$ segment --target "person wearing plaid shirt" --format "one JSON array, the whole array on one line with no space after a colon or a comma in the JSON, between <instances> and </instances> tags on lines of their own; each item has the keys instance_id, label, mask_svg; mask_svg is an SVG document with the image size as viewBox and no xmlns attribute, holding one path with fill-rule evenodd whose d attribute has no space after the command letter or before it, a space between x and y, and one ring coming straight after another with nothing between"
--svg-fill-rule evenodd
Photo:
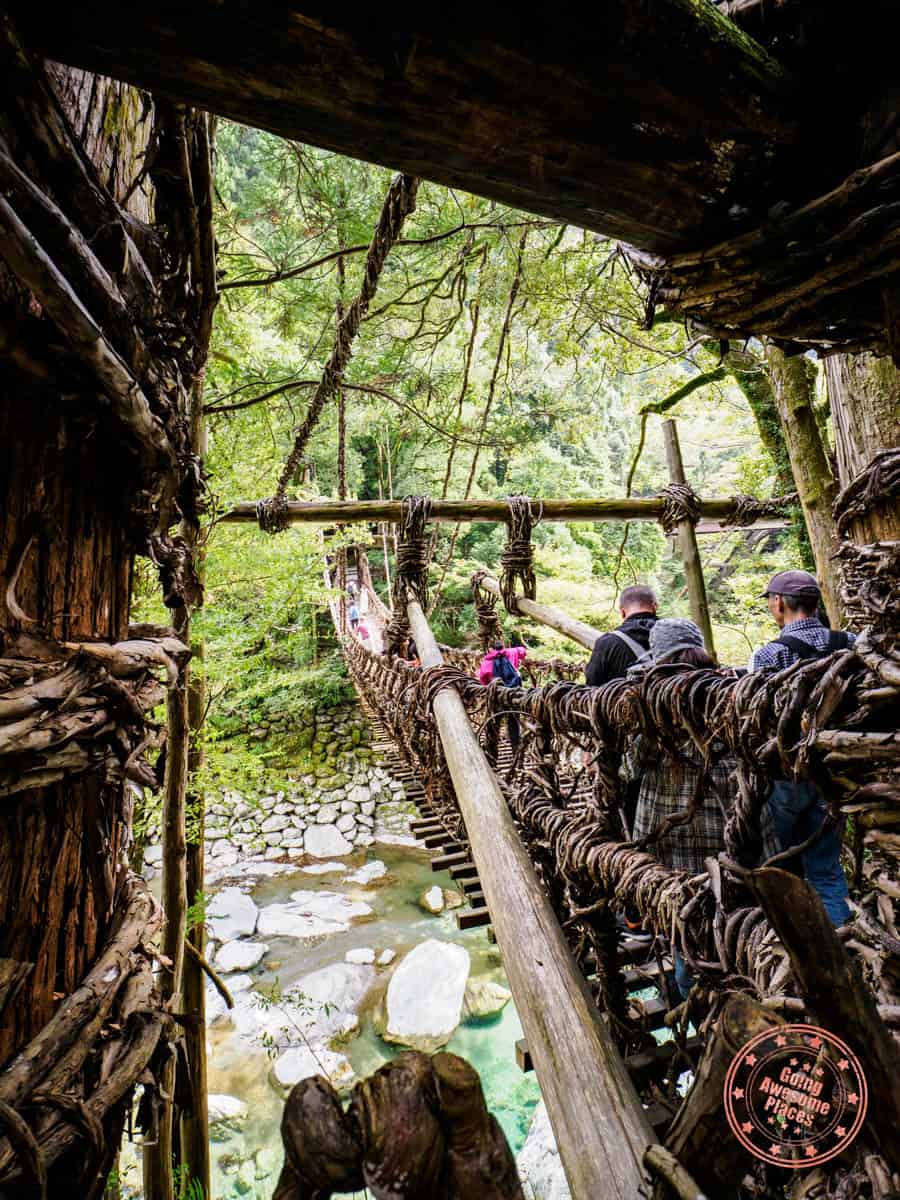
<instances>
[{"instance_id":1,"label":"person wearing plaid shirt","mask_svg":"<svg viewBox=\"0 0 900 1200\"><path fill-rule=\"evenodd\" d=\"M831 631L816 617L821 595L816 579L805 571L786 571L773 576L764 594L774 621L781 631L778 639L757 649L751 659L749 671L778 672L803 659L822 658L838 649L852 645L855 640L853 634ZM827 814L826 799L811 781L775 779L767 801L767 807L781 851L807 842L823 827ZM836 926L844 924L851 916L847 900L849 891L841 863L841 826L829 826L798 856L806 879L818 894L829 917Z\"/></svg>"},{"instance_id":2,"label":"person wearing plaid shirt","mask_svg":"<svg viewBox=\"0 0 900 1200\"><path fill-rule=\"evenodd\" d=\"M719 854L724 848L724 829L727 812L736 795L736 785L733 777L737 767L736 761L720 743L713 743L709 768L704 772L702 758L691 741L684 743L676 760L666 756L652 740L641 734L626 759L629 777L641 780L633 831L634 841L645 839L663 826L667 819L688 812L700 787L702 794L692 821L672 827L647 848L667 867L696 874L705 871L705 859Z\"/></svg>"},{"instance_id":3,"label":"person wearing plaid shirt","mask_svg":"<svg viewBox=\"0 0 900 1200\"><path fill-rule=\"evenodd\" d=\"M673 758L652 739L639 734L624 757L622 776L640 783L631 838L636 841L652 838L647 847L665 866L697 874L705 869L705 859L723 851L725 819L738 791L734 774L738 764L721 743L713 743L706 763L690 738L686 738ZM650 632L647 659L639 662L627 676L633 679L652 666L661 663L682 663L697 668L715 668L715 663L705 649L701 630L690 620L673 618L657 620ZM687 998L694 978L677 950L673 957L675 981L681 996ZM683 816L692 811L691 820L663 829L670 817Z\"/></svg>"}]
</instances>

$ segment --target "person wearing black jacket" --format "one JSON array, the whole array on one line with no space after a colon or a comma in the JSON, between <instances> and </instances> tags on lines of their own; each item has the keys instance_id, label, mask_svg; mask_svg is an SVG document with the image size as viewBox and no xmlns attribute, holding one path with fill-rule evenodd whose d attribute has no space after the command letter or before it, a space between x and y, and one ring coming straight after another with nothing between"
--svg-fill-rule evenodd
<instances>
[{"instance_id":1,"label":"person wearing black jacket","mask_svg":"<svg viewBox=\"0 0 900 1200\"><path fill-rule=\"evenodd\" d=\"M585 677L588 685L599 686L613 679L623 678L642 652L648 650L650 629L657 620L657 597L651 588L643 585L634 585L624 589L619 599L619 607L623 622L617 630L603 635L597 639L589 662L585 670Z\"/></svg>"}]
</instances>

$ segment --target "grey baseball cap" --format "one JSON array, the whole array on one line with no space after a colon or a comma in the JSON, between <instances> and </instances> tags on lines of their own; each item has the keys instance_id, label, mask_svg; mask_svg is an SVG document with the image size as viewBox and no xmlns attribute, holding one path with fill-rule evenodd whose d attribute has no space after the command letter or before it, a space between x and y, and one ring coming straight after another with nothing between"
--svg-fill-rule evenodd
<instances>
[{"instance_id":1,"label":"grey baseball cap","mask_svg":"<svg viewBox=\"0 0 900 1200\"><path fill-rule=\"evenodd\" d=\"M772 594L784 596L818 598L821 589L815 577L806 571L798 570L790 570L776 574L770 581L762 596L763 599Z\"/></svg>"}]
</instances>

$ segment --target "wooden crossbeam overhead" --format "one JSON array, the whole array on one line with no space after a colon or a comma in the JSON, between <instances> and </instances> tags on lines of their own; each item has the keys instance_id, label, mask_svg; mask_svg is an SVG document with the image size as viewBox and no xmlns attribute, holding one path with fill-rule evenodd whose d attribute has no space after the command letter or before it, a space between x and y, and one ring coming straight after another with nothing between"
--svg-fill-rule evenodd
<instances>
[{"instance_id":1,"label":"wooden crossbeam overhead","mask_svg":"<svg viewBox=\"0 0 900 1200\"><path fill-rule=\"evenodd\" d=\"M540 504L541 519L545 521L586 522L659 521L664 509L664 501L658 497L646 498L598 499L550 499L533 502L536 508ZM325 501L287 501L287 519L292 524L310 524L400 522L404 503L400 500ZM507 522L510 506L503 500L433 500L428 520L443 522ZM700 502L701 516L708 521L724 521L733 510L734 502L732 498L710 498ZM237 504L219 519L226 523L257 523L256 501L244 501ZM760 523L766 527L773 527L767 519Z\"/></svg>"}]
</instances>

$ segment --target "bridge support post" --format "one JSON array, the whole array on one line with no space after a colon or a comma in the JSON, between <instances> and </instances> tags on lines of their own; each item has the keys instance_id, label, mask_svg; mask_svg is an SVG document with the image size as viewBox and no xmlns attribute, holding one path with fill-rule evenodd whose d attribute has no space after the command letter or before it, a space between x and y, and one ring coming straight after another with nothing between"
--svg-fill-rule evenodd
<instances>
[{"instance_id":1,"label":"bridge support post","mask_svg":"<svg viewBox=\"0 0 900 1200\"><path fill-rule=\"evenodd\" d=\"M451 687L437 693L432 708L500 949L574 1199L632 1200L647 1183L641 1160L654 1135L629 1075L572 956L549 900L539 883L493 773L470 724L462 699ZM420 604L413 599L407 606L410 627L424 668L444 665L442 656Z\"/></svg>"},{"instance_id":2,"label":"bridge support post","mask_svg":"<svg viewBox=\"0 0 900 1200\"><path fill-rule=\"evenodd\" d=\"M677 542L684 569L692 617L702 632L708 653L715 657L714 639L701 560L694 526L687 520L679 522L677 529ZM671 484L687 484L675 420L665 420L662 426Z\"/></svg>"}]
</instances>

